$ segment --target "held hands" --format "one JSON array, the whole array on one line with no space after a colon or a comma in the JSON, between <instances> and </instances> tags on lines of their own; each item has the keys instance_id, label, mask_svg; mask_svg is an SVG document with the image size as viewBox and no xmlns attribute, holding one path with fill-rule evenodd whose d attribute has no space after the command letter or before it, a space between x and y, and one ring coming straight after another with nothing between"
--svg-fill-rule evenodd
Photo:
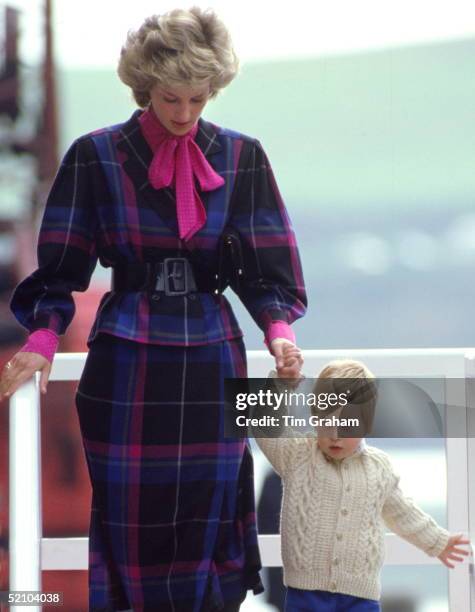
<instances>
[{"instance_id":1,"label":"held hands","mask_svg":"<svg viewBox=\"0 0 475 612\"><path fill-rule=\"evenodd\" d=\"M281 378L301 378L300 370L304 360L303 359L300 349L285 339L281 338L275 338L271 343L271 351L275 357L277 374Z\"/></svg>"},{"instance_id":2,"label":"held hands","mask_svg":"<svg viewBox=\"0 0 475 612\"><path fill-rule=\"evenodd\" d=\"M455 568L454 564L449 562L463 562L463 557L458 555L469 556L469 551L458 547L463 546L467 548L470 546L470 541L463 538L463 534L450 535L448 543L444 550L438 556L441 562L449 568Z\"/></svg>"},{"instance_id":3,"label":"held hands","mask_svg":"<svg viewBox=\"0 0 475 612\"><path fill-rule=\"evenodd\" d=\"M36 371L41 371L40 384L41 393L45 394L52 365L47 359L38 353L23 351L18 351L4 367L0 379L0 401L10 396L24 383L31 378Z\"/></svg>"}]
</instances>

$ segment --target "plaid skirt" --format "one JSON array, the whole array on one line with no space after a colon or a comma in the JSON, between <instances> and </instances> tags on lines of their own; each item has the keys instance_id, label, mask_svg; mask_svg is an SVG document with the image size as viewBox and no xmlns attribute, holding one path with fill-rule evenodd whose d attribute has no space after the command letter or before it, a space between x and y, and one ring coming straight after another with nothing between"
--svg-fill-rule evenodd
<instances>
[{"instance_id":1,"label":"plaid skirt","mask_svg":"<svg viewBox=\"0 0 475 612\"><path fill-rule=\"evenodd\" d=\"M228 602L244 599L249 588L256 594L264 591L259 576L261 565L258 548L254 498L253 463L248 440L224 438L223 413L224 378L247 376L245 347L241 338L193 347L143 344L102 333L91 344L76 395L78 417L92 488L92 499L89 541L89 610L113 612L132 608L134 612L218 612Z\"/></svg>"}]
</instances>

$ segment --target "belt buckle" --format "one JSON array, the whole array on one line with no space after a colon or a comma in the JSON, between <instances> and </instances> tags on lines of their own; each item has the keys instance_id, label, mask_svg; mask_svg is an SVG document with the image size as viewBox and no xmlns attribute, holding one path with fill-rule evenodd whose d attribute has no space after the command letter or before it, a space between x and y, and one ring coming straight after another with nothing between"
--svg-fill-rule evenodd
<instances>
[{"instance_id":1,"label":"belt buckle","mask_svg":"<svg viewBox=\"0 0 475 612\"><path fill-rule=\"evenodd\" d=\"M188 292L187 272L186 268L187 258L166 258L163 260L164 290L166 296L178 296L187 294Z\"/></svg>"}]
</instances>

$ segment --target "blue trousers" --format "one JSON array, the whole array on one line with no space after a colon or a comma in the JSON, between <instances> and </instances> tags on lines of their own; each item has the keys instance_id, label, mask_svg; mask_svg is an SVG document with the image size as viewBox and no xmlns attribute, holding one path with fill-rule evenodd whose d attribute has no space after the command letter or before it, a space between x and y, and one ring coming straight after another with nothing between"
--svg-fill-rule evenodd
<instances>
[{"instance_id":1,"label":"blue trousers","mask_svg":"<svg viewBox=\"0 0 475 612\"><path fill-rule=\"evenodd\" d=\"M381 612L379 601L367 599L349 595L319 590L305 590L288 587L286 592L285 607L285 612Z\"/></svg>"}]
</instances>

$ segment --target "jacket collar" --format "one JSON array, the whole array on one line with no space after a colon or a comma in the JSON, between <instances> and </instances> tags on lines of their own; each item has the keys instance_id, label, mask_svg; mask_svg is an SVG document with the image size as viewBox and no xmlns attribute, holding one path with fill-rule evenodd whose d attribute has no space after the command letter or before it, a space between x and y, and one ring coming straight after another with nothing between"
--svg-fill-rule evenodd
<instances>
[{"instance_id":1,"label":"jacket collar","mask_svg":"<svg viewBox=\"0 0 475 612\"><path fill-rule=\"evenodd\" d=\"M148 168L153 157L153 153L143 135L138 119L143 110L138 109L132 115L120 128L116 145L118 149L127 154L122 166L134 185L136 190L162 218L174 234L178 232L175 206L170 206L171 202L176 203L173 189L167 187L157 190L153 188L148 179ZM218 127L200 117L198 121L198 129L195 137L195 141L213 168L212 156L222 150L218 135ZM202 197L203 204L207 210L207 197Z\"/></svg>"}]
</instances>

